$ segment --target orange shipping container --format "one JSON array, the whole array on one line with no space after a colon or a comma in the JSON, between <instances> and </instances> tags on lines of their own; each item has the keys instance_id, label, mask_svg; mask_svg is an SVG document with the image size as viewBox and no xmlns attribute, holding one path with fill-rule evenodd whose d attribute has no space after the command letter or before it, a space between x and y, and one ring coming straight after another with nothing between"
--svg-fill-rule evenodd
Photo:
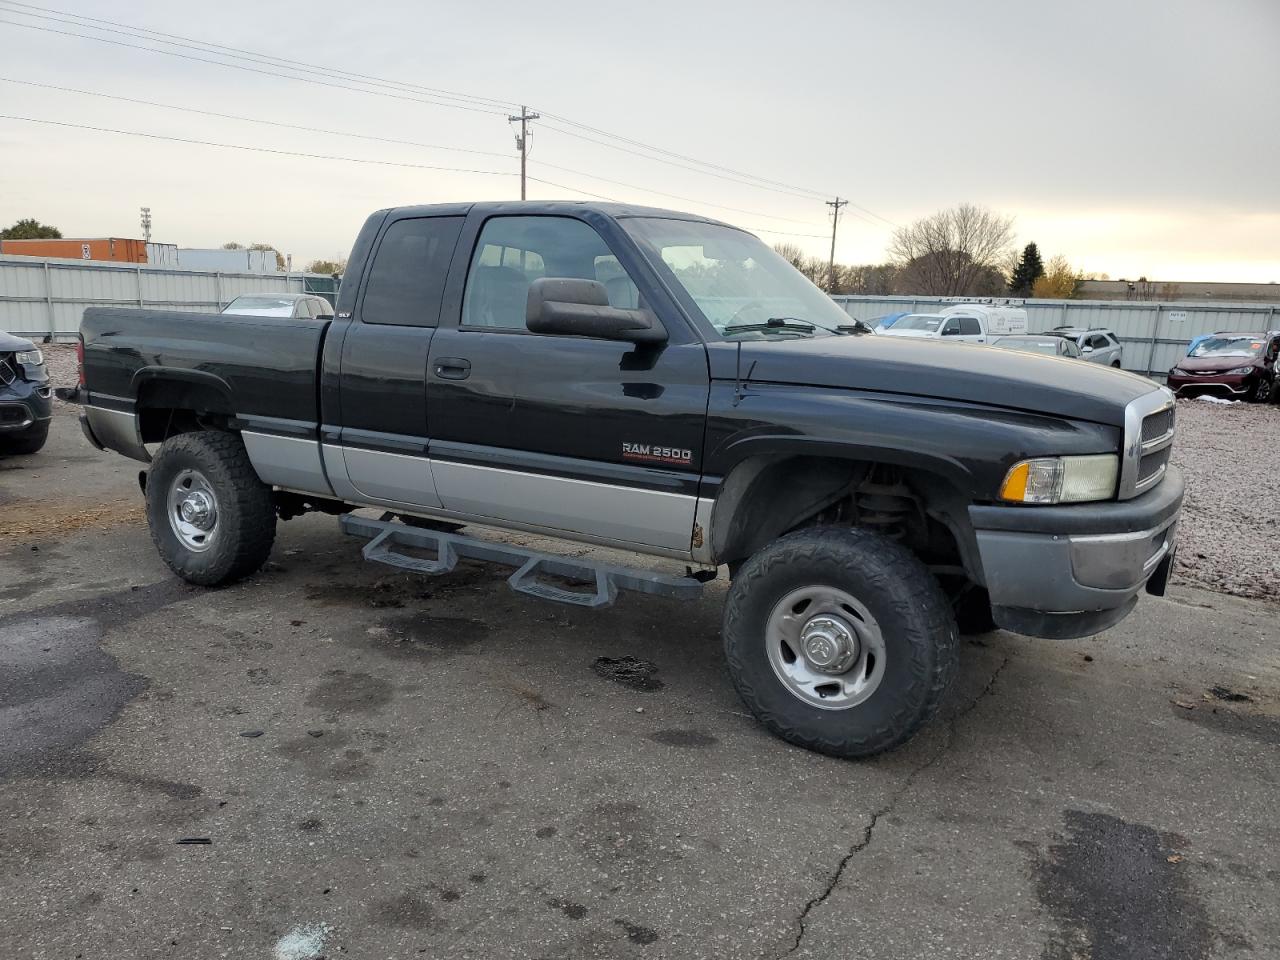
<instances>
[{"instance_id":1,"label":"orange shipping container","mask_svg":"<svg viewBox=\"0 0 1280 960\"><path fill-rule=\"evenodd\" d=\"M134 263L143 264L148 262L145 241L140 239L101 238L97 239L44 239L0 240L0 253L11 255Z\"/></svg>"}]
</instances>

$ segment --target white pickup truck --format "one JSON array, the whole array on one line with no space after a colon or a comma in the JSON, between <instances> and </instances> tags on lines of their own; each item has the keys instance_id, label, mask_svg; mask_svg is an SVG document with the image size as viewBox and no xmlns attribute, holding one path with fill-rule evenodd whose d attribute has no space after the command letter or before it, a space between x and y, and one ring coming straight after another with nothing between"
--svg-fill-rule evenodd
<instances>
[{"instance_id":1,"label":"white pickup truck","mask_svg":"<svg viewBox=\"0 0 1280 960\"><path fill-rule=\"evenodd\" d=\"M975 303L962 303L946 307L937 313L911 314L900 318L889 328L877 332L887 336L909 337L927 339L948 339L961 342L988 343L993 338L1026 333L1028 328L1027 313L1023 307Z\"/></svg>"}]
</instances>

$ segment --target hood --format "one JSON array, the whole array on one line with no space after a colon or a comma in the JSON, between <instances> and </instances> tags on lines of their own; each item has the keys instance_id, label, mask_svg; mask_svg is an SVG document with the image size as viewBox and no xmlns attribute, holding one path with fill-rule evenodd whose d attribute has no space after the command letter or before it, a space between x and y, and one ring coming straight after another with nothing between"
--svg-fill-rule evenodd
<instances>
[{"instance_id":1,"label":"hood","mask_svg":"<svg viewBox=\"0 0 1280 960\"><path fill-rule=\"evenodd\" d=\"M1256 355L1203 357L1199 358L1185 357L1175 365L1182 369L1201 373L1224 372L1233 369L1254 365L1260 358Z\"/></svg>"},{"instance_id":2,"label":"hood","mask_svg":"<svg viewBox=\"0 0 1280 960\"><path fill-rule=\"evenodd\" d=\"M1159 388L1157 384L1143 377L1095 364L978 345L931 339L863 335L859 336L742 341L740 373L754 383L775 383L890 393L982 404L1122 426L1126 404ZM713 379L733 381L737 365L737 345L730 341L708 345Z\"/></svg>"},{"instance_id":3,"label":"hood","mask_svg":"<svg viewBox=\"0 0 1280 960\"><path fill-rule=\"evenodd\" d=\"M22 338L0 331L0 353L5 353L27 351L35 349L35 345L32 341Z\"/></svg>"}]
</instances>

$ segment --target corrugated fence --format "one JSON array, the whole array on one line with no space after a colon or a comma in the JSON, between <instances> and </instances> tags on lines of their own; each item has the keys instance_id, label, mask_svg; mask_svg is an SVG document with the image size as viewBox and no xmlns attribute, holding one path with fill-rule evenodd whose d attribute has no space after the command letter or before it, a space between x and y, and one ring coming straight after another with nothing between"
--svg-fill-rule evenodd
<instances>
[{"instance_id":1,"label":"corrugated fence","mask_svg":"<svg viewBox=\"0 0 1280 960\"><path fill-rule=\"evenodd\" d=\"M331 277L306 274L265 274L205 272L141 265L0 255L0 331L39 339L50 333L61 340L77 334L83 309L93 306L148 307L199 312L216 312L240 294L255 293L315 292L328 293L334 285Z\"/></svg>"},{"instance_id":2,"label":"corrugated fence","mask_svg":"<svg viewBox=\"0 0 1280 960\"><path fill-rule=\"evenodd\" d=\"M1161 378L1184 356L1191 337L1217 331L1262 331L1280 328L1280 312L1275 305L1214 302L1165 302L1054 300L1027 299L1025 304L1030 332L1041 332L1057 326L1104 327L1114 331L1123 344L1123 365L1126 369ZM896 296L835 296L835 301L851 316L866 322L896 312L929 313L960 301L955 298Z\"/></svg>"}]
</instances>

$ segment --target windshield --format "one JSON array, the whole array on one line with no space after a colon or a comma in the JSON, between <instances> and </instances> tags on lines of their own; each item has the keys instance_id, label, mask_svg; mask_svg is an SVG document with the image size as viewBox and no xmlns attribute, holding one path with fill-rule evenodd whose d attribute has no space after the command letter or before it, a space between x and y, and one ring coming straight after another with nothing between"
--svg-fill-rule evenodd
<instances>
[{"instance_id":1,"label":"windshield","mask_svg":"<svg viewBox=\"0 0 1280 960\"><path fill-rule=\"evenodd\" d=\"M783 336L822 336L854 321L825 294L758 238L733 228L702 222L652 218L625 218L620 221L629 234L658 258L719 334L732 339Z\"/></svg>"},{"instance_id":2,"label":"windshield","mask_svg":"<svg viewBox=\"0 0 1280 960\"><path fill-rule=\"evenodd\" d=\"M294 309L294 300L285 298L265 296L241 296L232 301L222 312L230 314L265 316L292 317Z\"/></svg>"},{"instance_id":3,"label":"windshield","mask_svg":"<svg viewBox=\"0 0 1280 960\"><path fill-rule=\"evenodd\" d=\"M1211 337L1197 345L1189 356L1196 358L1209 357L1249 357L1258 354L1263 346L1262 340L1252 336L1236 336L1232 337Z\"/></svg>"},{"instance_id":4,"label":"windshield","mask_svg":"<svg viewBox=\"0 0 1280 960\"><path fill-rule=\"evenodd\" d=\"M895 332L903 330L915 330L931 332L935 332L939 330L945 318L939 315L919 314L912 314L900 318L894 323L892 328Z\"/></svg>"},{"instance_id":5,"label":"windshield","mask_svg":"<svg viewBox=\"0 0 1280 960\"><path fill-rule=\"evenodd\" d=\"M1059 347L1057 341L1050 341L1022 340L1011 338L1003 338L994 341L993 345L998 347L1057 356Z\"/></svg>"}]
</instances>

